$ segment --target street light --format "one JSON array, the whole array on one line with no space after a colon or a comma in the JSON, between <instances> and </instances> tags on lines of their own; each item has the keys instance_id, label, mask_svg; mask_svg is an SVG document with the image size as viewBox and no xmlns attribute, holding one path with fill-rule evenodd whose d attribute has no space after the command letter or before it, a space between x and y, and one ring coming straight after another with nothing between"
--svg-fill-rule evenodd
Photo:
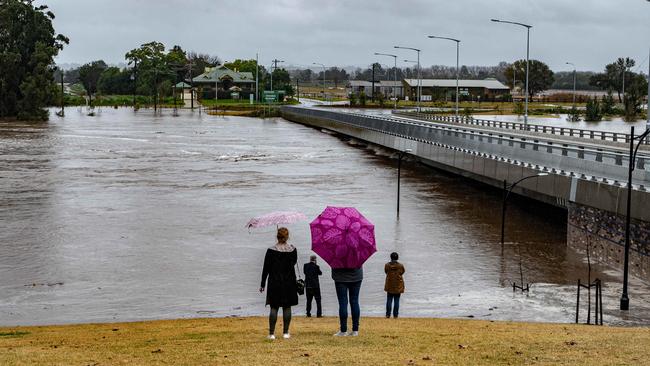
<instances>
[{"instance_id":1,"label":"street light","mask_svg":"<svg viewBox=\"0 0 650 366\"><path fill-rule=\"evenodd\" d=\"M576 106L576 69L575 64L570 62L566 62L567 65L572 65L574 69L573 72L573 107L575 110Z\"/></svg>"},{"instance_id":2,"label":"street light","mask_svg":"<svg viewBox=\"0 0 650 366\"><path fill-rule=\"evenodd\" d=\"M504 195L502 206L501 234L501 245L503 249L504 242L505 222L506 206L507 200L515 186L516 186L521 182L527 179L541 177L549 175L548 173L538 173L538 174L527 176L522 178L510 185L508 185L506 180L503 181L503 185Z\"/></svg>"},{"instance_id":3,"label":"street light","mask_svg":"<svg viewBox=\"0 0 650 366\"><path fill-rule=\"evenodd\" d=\"M323 64L314 62L313 65L317 65L322 67L323 69L323 97L325 104L327 101L326 102L325 85L325 65Z\"/></svg>"},{"instance_id":4,"label":"street light","mask_svg":"<svg viewBox=\"0 0 650 366\"><path fill-rule=\"evenodd\" d=\"M461 41L460 40L446 37L433 36L431 35L427 38L438 39L448 40L451 41L456 42L456 78L456 103L455 112L456 118L458 121L459 115L459 45Z\"/></svg>"},{"instance_id":5,"label":"street light","mask_svg":"<svg viewBox=\"0 0 650 366\"><path fill-rule=\"evenodd\" d=\"M528 106L529 92L528 94L529 86L529 59L530 29L533 26L517 22L505 21L495 19L491 19L492 22L511 24L521 26L527 28L527 44L526 63L526 67L525 96L525 107L524 124L527 125L528 121Z\"/></svg>"},{"instance_id":6,"label":"street light","mask_svg":"<svg viewBox=\"0 0 650 366\"><path fill-rule=\"evenodd\" d=\"M380 53L375 52L374 54L376 55L392 57L394 58L394 84L393 89L394 105L394 109L397 109L397 96L396 92L397 78L397 70L396 65L397 59L397 55L390 54Z\"/></svg>"},{"instance_id":7,"label":"street light","mask_svg":"<svg viewBox=\"0 0 650 366\"><path fill-rule=\"evenodd\" d=\"M642 141L650 134L650 130L646 129L644 133L638 136L634 136L634 126L631 126L630 141L629 165L628 172L627 195L627 205L626 220L625 241L624 270L623 290L620 302L620 310L629 310L629 301L627 288L628 284L629 252L630 248L631 202L632 178L632 174L635 168L635 162L637 153ZM634 143L635 139L639 141L636 147L634 147Z\"/></svg>"},{"instance_id":8,"label":"street light","mask_svg":"<svg viewBox=\"0 0 650 366\"><path fill-rule=\"evenodd\" d=\"M398 46L394 46L394 48L399 49L403 49L412 50L417 52L417 56L418 76L418 82L417 95L416 108L419 113L420 111L421 87L421 75L420 58L420 54L421 50L419 49L408 47Z\"/></svg>"},{"instance_id":9,"label":"street light","mask_svg":"<svg viewBox=\"0 0 650 366\"><path fill-rule=\"evenodd\" d=\"M412 149L405 149L404 151L400 151L398 155L398 164L397 195L397 218L399 218L400 204L400 185L401 169L401 165L402 159L404 155L412 153Z\"/></svg>"},{"instance_id":10,"label":"street light","mask_svg":"<svg viewBox=\"0 0 650 366\"><path fill-rule=\"evenodd\" d=\"M137 81L137 61L134 60L129 62L129 66L132 62L134 64L130 78L133 82L133 100L132 105L133 103L133 107L135 110L136 102Z\"/></svg>"}]
</instances>

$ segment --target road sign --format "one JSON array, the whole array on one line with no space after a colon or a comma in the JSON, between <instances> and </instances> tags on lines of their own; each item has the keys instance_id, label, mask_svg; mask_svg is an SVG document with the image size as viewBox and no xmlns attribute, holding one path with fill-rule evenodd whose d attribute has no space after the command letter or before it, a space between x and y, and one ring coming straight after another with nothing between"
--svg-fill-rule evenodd
<instances>
[{"instance_id":1,"label":"road sign","mask_svg":"<svg viewBox=\"0 0 650 366\"><path fill-rule=\"evenodd\" d=\"M283 92L285 91L279 91L275 90L277 91L264 91L263 94L263 101L268 103L280 101L280 95L285 93Z\"/></svg>"}]
</instances>

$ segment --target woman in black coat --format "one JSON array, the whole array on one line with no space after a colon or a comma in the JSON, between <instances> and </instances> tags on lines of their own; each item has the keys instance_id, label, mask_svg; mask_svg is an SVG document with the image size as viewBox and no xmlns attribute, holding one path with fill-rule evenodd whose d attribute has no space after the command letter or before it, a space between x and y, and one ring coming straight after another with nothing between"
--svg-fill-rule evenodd
<instances>
[{"instance_id":1,"label":"woman in black coat","mask_svg":"<svg viewBox=\"0 0 650 366\"><path fill-rule=\"evenodd\" d=\"M274 333L279 308L282 307L283 311L283 337L286 339L290 338L289 327L291 320L291 306L298 305L298 298L296 284L296 277L294 267L297 262L297 252L296 248L287 243L289 236L289 231L285 228L279 228L277 232L277 244L267 250L264 261L261 283L260 292L267 288L266 303L271 308L269 316L269 339L275 339Z\"/></svg>"}]
</instances>

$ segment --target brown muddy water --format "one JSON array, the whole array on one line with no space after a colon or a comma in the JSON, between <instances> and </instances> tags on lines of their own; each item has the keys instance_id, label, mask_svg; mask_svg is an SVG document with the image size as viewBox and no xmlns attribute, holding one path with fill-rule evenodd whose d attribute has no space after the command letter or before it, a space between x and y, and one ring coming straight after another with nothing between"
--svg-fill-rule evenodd
<instances>
[{"instance_id":1,"label":"brown muddy water","mask_svg":"<svg viewBox=\"0 0 650 366\"><path fill-rule=\"evenodd\" d=\"M93 118L76 109L69 109L65 118L53 116L48 124L4 123L0 130L0 325L15 325L115 321L195 317L265 315L264 296L258 292L264 249L274 243L274 228L249 231L243 226L251 217L277 210L299 210L314 218L326 205L353 205L375 224L379 251L365 264L361 300L363 316L380 316L384 313L383 266L392 250L399 252L406 269L406 293L402 296L401 316L470 317L480 319L565 322L574 321L576 279L586 279L586 257L566 247L566 213L521 199L510 201L505 249L499 245L501 192L409 161L403 168L400 221L395 219L396 161L392 152L284 120L212 116L184 111L176 118L167 110L157 117L149 110L105 109ZM605 281L605 323L646 325L650 319L650 298L647 285L634 281L631 286L631 311L625 315L616 310L620 293L621 272L595 264L593 276ZM297 246L301 264L311 255L308 223L290 224L291 242ZM321 262L324 274L321 280L325 315L337 315L334 286L327 265ZM533 283L529 294L513 293L510 282L519 279L517 253L521 252L525 281ZM293 312L304 315L304 297Z\"/></svg>"}]
</instances>

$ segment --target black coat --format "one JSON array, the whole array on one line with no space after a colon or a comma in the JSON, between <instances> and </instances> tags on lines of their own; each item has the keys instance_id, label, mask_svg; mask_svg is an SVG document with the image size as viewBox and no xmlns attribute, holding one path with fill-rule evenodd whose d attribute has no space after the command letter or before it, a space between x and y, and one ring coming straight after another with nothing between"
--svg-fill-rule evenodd
<instances>
[{"instance_id":1,"label":"black coat","mask_svg":"<svg viewBox=\"0 0 650 366\"><path fill-rule=\"evenodd\" d=\"M322 273L318 265L312 262L304 264L303 270L305 277L305 282L306 288L319 288L319 277Z\"/></svg>"},{"instance_id":2,"label":"black coat","mask_svg":"<svg viewBox=\"0 0 650 366\"><path fill-rule=\"evenodd\" d=\"M274 308L293 306L298 304L298 298L296 284L296 277L294 267L297 262L297 249L290 252L282 252L275 250L269 248L266 253L262 272L261 287L265 287L267 291L266 298L266 304ZM268 286L265 286L268 279Z\"/></svg>"}]
</instances>

